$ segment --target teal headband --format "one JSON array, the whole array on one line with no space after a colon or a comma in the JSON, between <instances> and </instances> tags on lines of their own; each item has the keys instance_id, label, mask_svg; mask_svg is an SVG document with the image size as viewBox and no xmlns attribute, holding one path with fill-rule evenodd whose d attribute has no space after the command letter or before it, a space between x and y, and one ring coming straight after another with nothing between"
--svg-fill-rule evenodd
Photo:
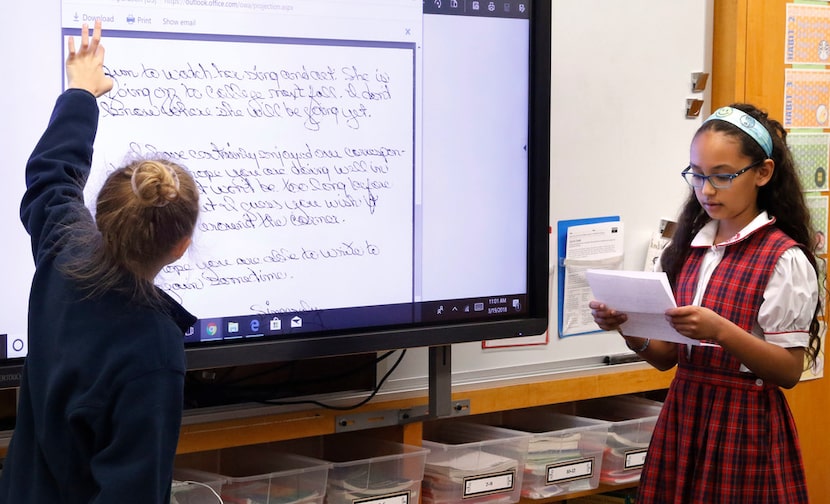
<instances>
[{"instance_id":1,"label":"teal headband","mask_svg":"<svg viewBox=\"0 0 830 504\"><path fill-rule=\"evenodd\" d=\"M718 109L703 122L705 123L711 120L720 120L728 122L734 125L754 139L763 150L768 158L771 158L773 147L772 139L768 131L763 125L750 115L738 109L726 106Z\"/></svg>"}]
</instances>

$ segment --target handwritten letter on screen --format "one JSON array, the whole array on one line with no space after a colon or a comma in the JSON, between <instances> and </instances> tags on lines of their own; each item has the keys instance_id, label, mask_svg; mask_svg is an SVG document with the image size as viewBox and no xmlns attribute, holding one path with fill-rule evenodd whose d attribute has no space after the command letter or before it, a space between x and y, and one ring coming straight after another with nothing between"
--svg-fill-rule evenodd
<instances>
[{"instance_id":1,"label":"handwritten letter on screen","mask_svg":"<svg viewBox=\"0 0 830 504\"><path fill-rule=\"evenodd\" d=\"M148 39L113 38L107 40L107 70L116 82L112 91L100 100L101 118L88 197L93 197L107 172L122 165L132 156L167 157L191 170L201 192L201 214L191 250L182 260L164 269L157 282L201 318L235 314L331 308L412 301L414 162L414 48L403 47L275 43L271 41Z\"/></svg>"}]
</instances>

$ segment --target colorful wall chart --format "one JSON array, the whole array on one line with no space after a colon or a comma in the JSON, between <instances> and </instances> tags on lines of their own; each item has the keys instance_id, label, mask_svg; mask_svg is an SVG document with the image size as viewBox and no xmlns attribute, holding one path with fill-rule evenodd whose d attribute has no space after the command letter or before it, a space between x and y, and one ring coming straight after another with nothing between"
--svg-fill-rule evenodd
<instances>
[{"instance_id":1,"label":"colorful wall chart","mask_svg":"<svg viewBox=\"0 0 830 504\"><path fill-rule=\"evenodd\" d=\"M787 4L786 44L785 49L785 63L792 64L825 64L830 63L830 7L823 5Z\"/></svg>"},{"instance_id":2,"label":"colorful wall chart","mask_svg":"<svg viewBox=\"0 0 830 504\"><path fill-rule=\"evenodd\" d=\"M805 1L786 4L786 17L784 58L785 70L783 124L789 131L787 140L791 150L810 214L815 240L820 283L826 287L827 272L828 202L828 167L830 160L830 73L830 6L827 2ZM824 343L826 332L826 312L821 321L822 351L815 362L803 372L802 379L810 379L824 376ZM825 287L822 291L825 309L828 305L827 291Z\"/></svg>"},{"instance_id":3,"label":"colorful wall chart","mask_svg":"<svg viewBox=\"0 0 830 504\"><path fill-rule=\"evenodd\" d=\"M784 116L784 128L821 128L828 127L828 119L830 119L830 71L823 69L806 69L786 68L785 73Z\"/></svg>"},{"instance_id":4,"label":"colorful wall chart","mask_svg":"<svg viewBox=\"0 0 830 504\"><path fill-rule=\"evenodd\" d=\"M788 135L787 139L793 155L798 175L804 192L819 192L828 191L828 162L830 162L830 133L803 133L795 132Z\"/></svg>"}]
</instances>

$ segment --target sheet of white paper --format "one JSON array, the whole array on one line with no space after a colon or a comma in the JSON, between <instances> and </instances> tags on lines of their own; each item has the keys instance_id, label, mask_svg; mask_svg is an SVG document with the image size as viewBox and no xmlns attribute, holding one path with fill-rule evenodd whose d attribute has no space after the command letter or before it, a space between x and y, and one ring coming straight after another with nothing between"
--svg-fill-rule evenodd
<instances>
[{"instance_id":1,"label":"sheet of white paper","mask_svg":"<svg viewBox=\"0 0 830 504\"><path fill-rule=\"evenodd\" d=\"M628 319L621 327L624 333L636 336L695 345L700 345L701 341L683 336L674 330L664 316L664 311L676 306L676 304L665 272L604 270L591 269L586 271L586 279L590 286L595 300L600 301L613 309L627 314Z\"/></svg>"}]
</instances>

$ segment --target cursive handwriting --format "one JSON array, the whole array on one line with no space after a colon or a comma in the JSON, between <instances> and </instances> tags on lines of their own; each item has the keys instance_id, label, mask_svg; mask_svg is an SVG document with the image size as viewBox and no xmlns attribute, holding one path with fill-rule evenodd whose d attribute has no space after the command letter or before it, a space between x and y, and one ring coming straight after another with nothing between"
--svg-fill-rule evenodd
<instances>
[{"instance_id":1,"label":"cursive handwriting","mask_svg":"<svg viewBox=\"0 0 830 504\"><path fill-rule=\"evenodd\" d=\"M353 64L349 65L323 64L312 66L305 64L286 67L236 66L216 61L186 61L176 65L157 65L141 61L132 66L104 67L114 82L113 89L98 101L104 117L116 118L197 117L238 118L293 122L310 131L319 131L327 127L343 127L356 130L373 117L372 106L395 100L392 72L380 67L370 71Z\"/></svg>"}]
</instances>

